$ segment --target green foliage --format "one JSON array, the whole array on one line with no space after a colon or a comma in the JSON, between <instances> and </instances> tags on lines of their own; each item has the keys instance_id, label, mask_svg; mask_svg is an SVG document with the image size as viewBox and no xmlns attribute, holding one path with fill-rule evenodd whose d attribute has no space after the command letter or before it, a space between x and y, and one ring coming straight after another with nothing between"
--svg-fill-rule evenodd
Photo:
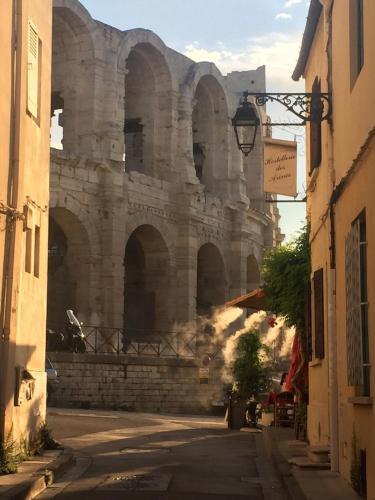
<instances>
[{"instance_id":1,"label":"green foliage","mask_svg":"<svg viewBox=\"0 0 375 500\"><path fill-rule=\"evenodd\" d=\"M12 474L17 472L17 467L19 462L16 444L12 439L8 437L5 441L0 442L0 474Z\"/></svg>"},{"instance_id":2,"label":"green foliage","mask_svg":"<svg viewBox=\"0 0 375 500\"><path fill-rule=\"evenodd\" d=\"M39 435L40 443L40 448L44 449L45 450L50 450L59 449L62 447L60 443L56 441L53 437L50 429L48 428L47 423L43 423L40 429L40 437Z\"/></svg>"},{"instance_id":3,"label":"green foliage","mask_svg":"<svg viewBox=\"0 0 375 500\"><path fill-rule=\"evenodd\" d=\"M236 356L233 368L233 373L237 386L239 395L244 398L255 397L260 393L269 391L270 382L267 370L262 363L262 353L267 353L269 348L261 343L259 331L251 331L242 335L239 339L236 351Z\"/></svg>"},{"instance_id":4,"label":"green foliage","mask_svg":"<svg viewBox=\"0 0 375 500\"><path fill-rule=\"evenodd\" d=\"M0 474L12 474L17 472L18 465L23 461L29 459L32 455L37 454L45 450L61 449L61 444L54 440L49 429L45 423L40 428L38 439L30 443L29 439L21 438L18 444L9 436L5 441L0 442Z\"/></svg>"},{"instance_id":5,"label":"green foliage","mask_svg":"<svg viewBox=\"0 0 375 500\"><path fill-rule=\"evenodd\" d=\"M273 248L265 254L262 271L264 282L263 288L265 292L270 310L285 318L289 326L294 326L298 329L304 330L305 320L305 312L306 290L309 281L310 271L310 259L309 228L307 224L296 239L292 242L288 244Z\"/></svg>"}]
</instances>

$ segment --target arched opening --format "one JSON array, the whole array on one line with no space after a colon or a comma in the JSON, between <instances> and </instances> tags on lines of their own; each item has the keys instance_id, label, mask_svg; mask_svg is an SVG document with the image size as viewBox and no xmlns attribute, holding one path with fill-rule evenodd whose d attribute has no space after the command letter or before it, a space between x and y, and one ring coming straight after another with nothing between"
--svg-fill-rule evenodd
<instances>
[{"instance_id":1,"label":"arched opening","mask_svg":"<svg viewBox=\"0 0 375 500\"><path fill-rule=\"evenodd\" d=\"M125 269L124 280L124 321L125 339L135 340L150 339L157 331L164 332L170 331L169 292L170 278L169 280L170 259L167 247L160 233L153 227L149 225L142 225L133 232L128 240L125 251L124 265Z\"/></svg>"},{"instance_id":2,"label":"arched opening","mask_svg":"<svg viewBox=\"0 0 375 500\"><path fill-rule=\"evenodd\" d=\"M225 95L221 86L213 76L209 75L205 75L200 80L196 88L194 99L194 106L192 120L193 152L194 164L197 177L205 186L209 191L213 192L219 188L218 181L222 179L226 179L228 175L228 113Z\"/></svg>"},{"instance_id":3,"label":"arched opening","mask_svg":"<svg viewBox=\"0 0 375 500\"><path fill-rule=\"evenodd\" d=\"M94 94L93 81L93 69L94 49L90 32L84 21L68 7L54 7L53 11L52 48L52 81L51 104L51 147L70 151L74 151L83 145L90 133L93 120L93 98Z\"/></svg>"},{"instance_id":4,"label":"arched opening","mask_svg":"<svg viewBox=\"0 0 375 500\"><path fill-rule=\"evenodd\" d=\"M89 318L90 310L89 298L90 292L90 247L86 230L74 214L63 208L51 208L50 212L48 250L48 286L47 309L47 326L55 330L61 329L66 321L66 310L71 309L84 321Z\"/></svg>"},{"instance_id":5,"label":"arched opening","mask_svg":"<svg viewBox=\"0 0 375 500\"><path fill-rule=\"evenodd\" d=\"M208 316L212 313L214 306L219 306L224 304L226 299L226 282L224 262L220 253L217 247L211 243L206 243L199 249L197 259L197 296L196 301L197 315L202 316Z\"/></svg>"},{"instance_id":6,"label":"arched opening","mask_svg":"<svg viewBox=\"0 0 375 500\"><path fill-rule=\"evenodd\" d=\"M171 143L170 139L172 99L171 88L171 77L165 60L161 53L148 43L140 43L131 50L126 62L125 93L125 123L124 127L125 139L125 172L135 171L159 178L166 178L170 167L170 153Z\"/></svg>"},{"instance_id":7,"label":"arched opening","mask_svg":"<svg viewBox=\"0 0 375 500\"><path fill-rule=\"evenodd\" d=\"M259 287L261 283L261 278L259 266L257 261L254 255L250 254L247 258L247 281L246 285L247 289L247 292L251 291Z\"/></svg>"}]
</instances>

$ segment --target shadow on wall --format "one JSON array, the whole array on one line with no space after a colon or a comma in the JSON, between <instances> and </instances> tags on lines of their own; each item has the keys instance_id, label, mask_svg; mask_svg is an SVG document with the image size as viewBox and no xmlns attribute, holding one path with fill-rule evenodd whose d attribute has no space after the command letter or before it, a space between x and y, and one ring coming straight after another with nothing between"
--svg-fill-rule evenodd
<instances>
[{"instance_id":1,"label":"shadow on wall","mask_svg":"<svg viewBox=\"0 0 375 500\"><path fill-rule=\"evenodd\" d=\"M46 417L46 374L44 370L44 352L43 355L43 364L42 371L33 369L31 361L34 358L37 348L36 346L18 346L11 343L8 352L14 354L15 361L14 366L3 367L3 374L9 373L9 378L3 377L2 382L6 386L2 386L2 398L4 402L5 413L1 415L4 422L4 426L1 430L4 439L10 439L19 442L33 443L37 439L39 430ZM10 355L7 359L12 359L14 355Z\"/></svg>"}]
</instances>

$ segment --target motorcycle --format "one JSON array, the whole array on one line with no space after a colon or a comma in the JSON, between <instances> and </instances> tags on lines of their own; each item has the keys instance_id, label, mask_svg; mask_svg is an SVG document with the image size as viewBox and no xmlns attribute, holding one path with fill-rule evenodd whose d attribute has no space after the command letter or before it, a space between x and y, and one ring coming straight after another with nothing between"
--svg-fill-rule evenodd
<instances>
[{"instance_id":1,"label":"motorcycle","mask_svg":"<svg viewBox=\"0 0 375 500\"><path fill-rule=\"evenodd\" d=\"M82 353L86 352L85 336L82 330L82 325L75 316L72 310L66 310L67 318L67 322L63 332L57 332L51 329L47 329L47 351L55 352L58 351L67 351L77 353Z\"/></svg>"},{"instance_id":2,"label":"motorcycle","mask_svg":"<svg viewBox=\"0 0 375 500\"><path fill-rule=\"evenodd\" d=\"M68 323L66 329L67 336L66 340L69 352L82 353L86 352L85 336L82 329L82 324L78 320L74 314L72 310L67 310Z\"/></svg>"}]
</instances>

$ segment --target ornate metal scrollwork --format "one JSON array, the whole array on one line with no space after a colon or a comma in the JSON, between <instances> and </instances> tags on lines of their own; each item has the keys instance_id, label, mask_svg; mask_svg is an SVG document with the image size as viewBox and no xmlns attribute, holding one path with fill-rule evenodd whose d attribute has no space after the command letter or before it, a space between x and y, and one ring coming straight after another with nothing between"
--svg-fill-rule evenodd
<instances>
[{"instance_id":1,"label":"ornate metal scrollwork","mask_svg":"<svg viewBox=\"0 0 375 500\"><path fill-rule=\"evenodd\" d=\"M290 125L304 125L310 121L321 121L330 119L332 110L331 97L331 93L258 93L244 92L244 98L253 97L256 105L263 106L268 102L277 102L284 106L289 111L302 120L302 123L290 123ZM282 125L289 125L286 123Z\"/></svg>"}]
</instances>

